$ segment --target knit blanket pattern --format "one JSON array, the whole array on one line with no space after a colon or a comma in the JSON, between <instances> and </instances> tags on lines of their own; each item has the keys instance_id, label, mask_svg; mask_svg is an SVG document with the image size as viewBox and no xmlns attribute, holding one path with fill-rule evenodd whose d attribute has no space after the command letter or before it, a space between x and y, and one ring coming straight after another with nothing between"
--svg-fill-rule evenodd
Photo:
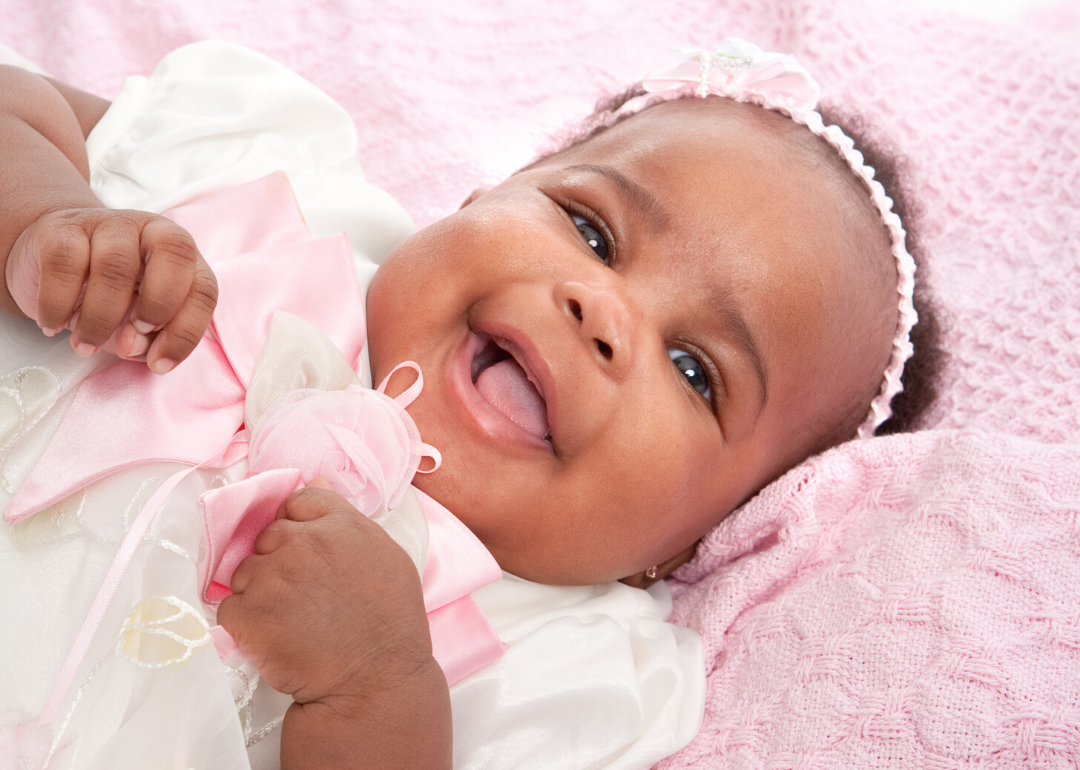
<instances>
[{"instance_id":1,"label":"knit blanket pattern","mask_svg":"<svg viewBox=\"0 0 1080 770\"><path fill-rule=\"evenodd\" d=\"M922 432L847 444L797 466L720 524L673 581L676 620L697 629L705 643L709 701L700 734L663 768L925 768L1076 767L1080 762L1080 126L1080 1L1067 0L1029 12L1020 25L1008 27L883 0L674 0L652 3L592 0L342 3L335 0L125 0L0 0L0 39L62 79L108 98L127 74L147 74L166 51L196 39L225 38L263 50L322 87L356 117L364 169L424 225L452 210L477 185L494 182L528 161L567 120L586 115L597 97L634 81L682 45L707 45L732 34L797 56L823 85L823 102L857 118L898 157L922 216L911 223L927 259L919 278L930 283L942 311L947 361L939 400Z\"/></svg>"},{"instance_id":2,"label":"knit blanket pattern","mask_svg":"<svg viewBox=\"0 0 1080 770\"><path fill-rule=\"evenodd\" d=\"M773 484L705 538L698 561L684 570L677 620L703 631L710 668L705 725L690 747L663 767L872 768L1072 767L1080 755L1080 458L1075 446L1044 444L983 432L927 431L850 444L804 463Z\"/></svg>"}]
</instances>

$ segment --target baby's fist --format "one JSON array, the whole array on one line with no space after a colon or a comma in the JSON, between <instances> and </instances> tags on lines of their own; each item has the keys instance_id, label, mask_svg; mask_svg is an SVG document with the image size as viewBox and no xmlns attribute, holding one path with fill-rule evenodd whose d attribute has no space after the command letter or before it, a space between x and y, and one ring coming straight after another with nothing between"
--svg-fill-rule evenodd
<instances>
[{"instance_id":1,"label":"baby's fist","mask_svg":"<svg viewBox=\"0 0 1080 770\"><path fill-rule=\"evenodd\" d=\"M140 211L90 208L65 210L44 215L22 233L12 249L6 265L6 284L16 305L50 336L65 328L72 330L71 345L85 357L104 349L128 359L144 357L153 371L165 374L192 352L210 323L217 299L217 281L186 230L162 216Z\"/></svg>"},{"instance_id":2,"label":"baby's fist","mask_svg":"<svg viewBox=\"0 0 1080 770\"><path fill-rule=\"evenodd\" d=\"M270 685L301 703L351 698L434 664L420 578L410 557L378 526L329 489L315 488L314 484L293 494L283 505L277 517L255 540L255 553L239 564L232 577L233 594L221 603L216 619L247 653Z\"/></svg>"}]
</instances>

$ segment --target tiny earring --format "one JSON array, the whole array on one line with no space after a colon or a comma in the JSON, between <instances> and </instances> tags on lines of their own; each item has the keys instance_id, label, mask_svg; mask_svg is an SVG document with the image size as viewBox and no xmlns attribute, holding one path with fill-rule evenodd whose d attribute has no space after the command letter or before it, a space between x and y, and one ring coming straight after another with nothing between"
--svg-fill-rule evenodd
<instances>
[{"instance_id":1,"label":"tiny earring","mask_svg":"<svg viewBox=\"0 0 1080 770\"><path fill-rule=\"evenodd\" d=\"M653 566L645 571L644 575L647 580L653 581L657 580L659 572L658 566Z\"/></svg>"}]
</instances>

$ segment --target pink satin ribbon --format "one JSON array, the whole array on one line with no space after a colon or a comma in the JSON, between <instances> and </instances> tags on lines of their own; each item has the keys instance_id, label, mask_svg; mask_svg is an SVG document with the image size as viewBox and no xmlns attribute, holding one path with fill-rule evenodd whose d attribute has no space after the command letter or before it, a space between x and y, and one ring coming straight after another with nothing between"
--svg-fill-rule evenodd
<instances>
[{"instance_id":1,"label":"pink satin ribbon","mask_svg":"<svg viewBox=\"0 0 1080 770\"><path fill-rule=\"evenodd\" d=\"M92 482L126 468L153 461L205 462L243 426L245 392L275 310L284 310L306 320L328 336L350 362L358 361L365 337L363 301L350 248L344 235L314 240L309 237L285 174L279 173L235 189L213 194L166 213L190 232L219 279L219 302L210 330L188 360L165 376L152 375L144 364L121 361L86 379L80 386L59 430L3 515L12 524L63 499ZM227 223L220 244L217 226Z\"/></svg>"},{"instance_id":2,"label":"pink satin ribbon","mask_svg":"<svg viewBox=\"0 0 1080 770\"><path fill-rule=\"evenodd\" d=\"M56 434L3 515L12 524L63 499L96 480L133 466L158 461L176 461L193 465L169 478L142 508L125 537L55 683L39 720L43 725L55 720L118 584L155 514L182 479L198 467L227 467L244 456L244 399L274 312L280 309L302 318L325 334L350 362L358 362L365 335L363 303L352 254L344 235L314 240L308 233L286 177L281 172L241 187L212 194L166 213L190 231L219 280L219 304L209 331L189 359L166 376L151 375L144 364L121 361L83 381ZM430 531L423 586L436 657L451 684L502 654L504 646L469 594L502 576L498 565L472 532L437 502L417 491ZM232 485L207 492L199 502L205 518L209 557L199 573L204 599L213 602L225 597L233 569L252 551L255 536L272 520L284 499L301 485L299 470L282 468L268 470ZM214 640L219 651L231 647L224 630L215 629ZM410 402L423 386L420 377L399 399ZM439 461L436 450L423 444L424 451Z\"/></svg>"}]
</instances>

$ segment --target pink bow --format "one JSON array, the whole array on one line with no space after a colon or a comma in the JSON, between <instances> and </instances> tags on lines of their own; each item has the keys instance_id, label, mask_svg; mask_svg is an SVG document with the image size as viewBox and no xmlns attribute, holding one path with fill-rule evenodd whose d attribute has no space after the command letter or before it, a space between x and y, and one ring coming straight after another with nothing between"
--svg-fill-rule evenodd
<instances>
[{"instance_id":1,"label":"pink bow","mask_svg":"<svg viewBox=\"0 0 1080 770\"><path fill-rule=\"evenodd\" d=\"M289 494L316 475L327 475L325 466L309 467L283 449L301 443L285 412L274 397L275 375L264 363L271 328L295 323L326 342L332 356L345 356L335 376L358 382L355 373L365 336L363 302L352 254L345 235L311 239L285 174L277 173L240 187L213 193L166 213L191 232L219 281L219 303L209 330L189 359L165 376L152 375L143 363L120 361L84 380L45 452L7 508L4 519L13 524L61 500L97 480L127 468L156 461L176 461L193 466L164 483L131 526L41 716L44 723L55 716L116 586L154 514L183 475L197 467L225 467L249 456L249 478L201 496L209 556L199 568L204 599L221 601L235 565L251 552L252 543ZM382 394L356 388L310 394L326 433L342 458L330 484L368 515L382 514L402 500L422 455L430 453L403 407ZM504 647L469 594L502 576L498 564L471 532L438 503L416 491L429 533L422 583L436 657L452 683L502 654ZM295 362L293 387L304 387L305 378L318 378L321 361L304 360L310 345L279 356ZM342 403L361 404L365 417L346 426ZM267 400L252 412L252 386ZM321 463L325 447L307 453ZM411 401L423 382L403 394ZM255 422L266 411L270 420Z\"/></svg>"},{"instance_id":2,"label":"pink bow","mask_svg":"<svg viewBox=\"0 0 1080 770\"><path fill-rule=\"evenodd\" d=\"M711 49L685 50L687 58L676 64L652 73L641 82L648 97L667 96L691 86L699 97L715 94L743 101L756 101L793 111L813 111L820 96L820 87L793 55L767 52L755 45L739 38L726 38Z\"/></svg>"},{"instance_id":3,"label":"pink bow","mask_svg":"<svg viewBox=\"0 0 1080 770\"><path fill-rule=\"evenodd\" d=\"M80 386L64 420L43 455L6 510L4 520L13 524L103 477L132 466L155 461L174 461L222 468L238 459L235 453L207 462L243 427L246 390L275 311L282 310L303 318L328 336L351 363L357 361L366 335L363 302L349 245L344 235L311 240L284 173L278 173L244 186L211 194L166 213L190 231L218 278L220 299L210 329L188 360L165 376L153 375L144 364L121 361L86 379Z\"/></svg>"}]
</instances>

